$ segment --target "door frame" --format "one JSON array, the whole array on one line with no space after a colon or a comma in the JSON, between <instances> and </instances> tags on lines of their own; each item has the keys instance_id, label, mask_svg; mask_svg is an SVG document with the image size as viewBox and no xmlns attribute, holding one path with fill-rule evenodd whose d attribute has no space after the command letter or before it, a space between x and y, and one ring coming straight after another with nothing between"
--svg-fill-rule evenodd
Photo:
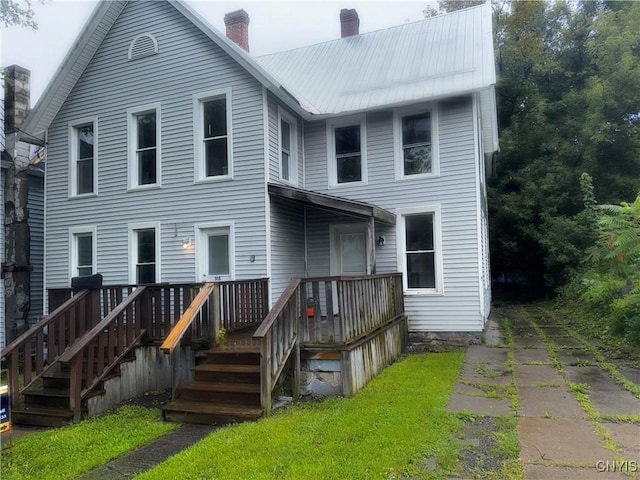
<instances>
[{"instance_id":1,"label":"door frame","mask_svg":"<svg viewBox=\"0 0 640 480\"><path fill-rule=\"evenodd\" d=\"M207 270L208 256L208 231L219 229L227 229L229 232L229 279L223 277L218 281L235 280L235 235L234 222L217 222L194 224L195 251L195 280L199 283L205 281L204 275Z\"/></svg>"}]
</instances>

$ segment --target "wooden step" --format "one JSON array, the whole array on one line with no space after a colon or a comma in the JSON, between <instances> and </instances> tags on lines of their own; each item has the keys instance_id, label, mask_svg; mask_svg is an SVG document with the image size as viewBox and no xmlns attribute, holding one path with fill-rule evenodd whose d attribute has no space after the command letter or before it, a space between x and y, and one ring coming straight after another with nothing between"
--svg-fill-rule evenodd
<instances>
[{"instance_id":1,"label":"wooden step","mask_svg":"<svg viewBox=\"0 0 640 480\"><path fill-rule=\"evenodd\" d=\"M260 365L216 364L203 364L197 366L193 369L194 375L194 380L197 382L231 383L260 384Z\"/></svg>"},{"instance_id":2,"label":"wooden step","mask_svg":"<svg viewBox=\"0 0 640 480\"><path fill-rule=\"evenodd\" d=\"M164 419L168 421L184 423L191 423L213 425L223 425L231 423L258 419L262 414L262 409L258 407L242 405L225 405L202 402L198 402L179 399L173 401L165 406L161 407Z\"/></svg>"},{"instance_id":3,"label":"wooden step","mask_svg":"<svg viewBox=\"0 0 640 480\"><path fill-rule=\"evenodd\" d=\"M37 407L33 406L19 409L15 409L11 411L11 419L13 424L53 427L60 427L69 424L74 414L68 409L41 406Z\"/></svg>"},{"instance_id":4,"label":"wooden step","mask_svg":"<svg viewBox=\"0 0 640 480\"><path fill-rule=\"evenodd\" d=\"M215 349L206 351L206 359L207 363L216 364L235 364L256 365L260 365L260 360L261 356L259 352L255 352L250 350L244 351L227 351Z\"/></svg>"},{"instance_id":5,"label":"wooden step","mask_svg":"<svg viewBox=\"0 0 640 480\"><path fill-rule=\"evenodd\" d=\"M179 386L178 398L184 400L213 403L222 404L238 404L260 406L260 384L226 383L190 382Z\"/></svg>"},{"instance_id":6,"label":"wooden step","mask_svg":"<svg viewBox=\"0 0 640 480\"><path fill-rule=\"evenodd\" d=\"M37 388L31 388L24 393L24 403L26 408L33 407L41 407L60 408L64 409L69 407L69 389Z\"/></svg>"}]
</instances>

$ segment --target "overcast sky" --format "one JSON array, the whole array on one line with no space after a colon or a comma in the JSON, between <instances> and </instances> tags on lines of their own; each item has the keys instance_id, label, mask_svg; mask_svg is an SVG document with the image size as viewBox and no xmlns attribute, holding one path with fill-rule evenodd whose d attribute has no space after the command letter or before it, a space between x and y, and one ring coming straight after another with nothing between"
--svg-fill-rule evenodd
<instances>
[{"instance_id":1,"label":"overcast sky","mask_svg":"<svg viewBox=\"0 0 640 480\"><path fill-rule=\"evenodd\" d=\"M435 6L435 1L418 0L412 1L298 1L294 2L189 0L188 3L221 32L225 31L223 19L225 13L244 8L250 16L249 35L251 54L257 56L339 38L340 34L339 13L341 8L357 8L360 20L360 32L364 33L423 19L423 11L428 5ZM0 65L6 66L17 64L31 70L32 94L32 105L37 101L95 7L97 1L77 0L45 0L44 4L35 3L34 8L39 26L38 30L13 27L1 31Z\"/></svg>"}]
</instances>

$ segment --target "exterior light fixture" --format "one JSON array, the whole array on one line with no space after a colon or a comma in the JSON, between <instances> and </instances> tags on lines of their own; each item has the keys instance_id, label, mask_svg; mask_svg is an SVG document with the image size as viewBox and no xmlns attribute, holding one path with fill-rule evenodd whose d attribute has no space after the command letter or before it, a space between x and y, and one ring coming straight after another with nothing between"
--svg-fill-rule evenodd
<instances>
[{"instance_id":1,"label":"exterior light fixture","mask_svg":"<svg viewBox=\"0 0 640 480\"><path fill-rule=\"evenodd\" d=\"M385 242L385 238L383 236L379 236L377 239L377 245L379 246L383 246Z\"/></svg>"},{"instance_id":2,"label":"exterior light fixture","mask_svg":"<svg viewBox=\"0 0 640 480\"><path fill-rule=\"evenodd\" d=\"M192 246L192 242L190 236L189 238L185 238L182 243L182 248L185 249L189 248Z\"/></svg>"}]
</instances>

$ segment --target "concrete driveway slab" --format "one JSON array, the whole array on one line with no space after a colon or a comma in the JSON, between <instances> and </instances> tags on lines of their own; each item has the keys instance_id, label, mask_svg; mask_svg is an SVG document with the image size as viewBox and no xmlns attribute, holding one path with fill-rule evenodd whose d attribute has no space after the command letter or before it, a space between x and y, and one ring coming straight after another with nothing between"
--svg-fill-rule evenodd
<instances>
[{"instance_id":1,"label":"concrete driveway slab","mask_svg":"<svg viewBox=\"0 0 640 480\"><path fill-rule=\"evenodd\" d=\"M576 419L551 419L528 417L522 417L518 423L518 435L521 446L521 457L524 463L558 463L589 467L595 466L598 461L613 461L613 453L602 447L600 439L593 430L590 422Z\"/></svg>"},{"instance_id":2,"label":"concrete driveway slab","mask_svg":"<svg viewBox=\"0 0 640 480\"><path fill-rule=\"evenodd\" d=\"M549 387L542 388L536 387L518 387L518 393L521 399L521 408L519 412L521 415L531 417L544 417L548 415L561 418L568 418L583 419L585 415L584 411L572 393L566 387L562 386L557 388Z\"/></svg>"},{"instance_id":3,"label":"concrete driveway slab","mask_svg":"<svg viewBox=\"0 0 640 480\"><path fill-rule=\"evenodd\" d=\"M608 423L603 426L611 432L613 439L621 448L622 456L627 460L635 460L640 462L640 425L636 424L614 423Z\"/></svg>"},{"instance_id":4,"label":"concrete driveway slab","mask_svg":"<svg viewBox=\"0 0 640 480\"><path fill-rule=\"evenodd\" d=\"M608 373L597 366L580 367L578 366L566 366L565 369L567 380L574 383L587 383L592 389L605 390L619 390L620 386L614 381Z\"/></svg>"},{"instance_id":5,"label":"concrete driveway slab","mask_svg":"<svg viewBox=\"0 0 640 480\"><path fill-rule=\"evenodd\" d=\"M589 399L598 412L603 415L640 415L640 401L634 395L620 387L617 389L598 390L595 385L589 392ZM640 443L640 436L638 440Z\"/></svg>"},{"instance_id":6,"label":"concrete driveway slab","mask_svg":"<svg viewBox=\"0 0 640 480\"><path fill-rule=\"evenodd\" d=\"M518 364L524 364L534 362L540 362L551 363L551 362L547 349L518 349L515 353L515 362Z\"/></svg>"},{"instance_id":7,"label":"concrete driveway slab","mask_svg":"<svg viewBox=\"0 0 640 480\"><path fill-rule=\"evenodd\" d=\"M545 365L515 365L514 369L514 373L518 387L523 386L535 386L541 384L564 385L564 380L553 366Z\"/></svg>"},{"instance_id":8,"label":"concrete driveway slab","mask_svg":"<svg viewBox=\"0 0 640 480\"><path fill-rule=\"evenodd\" d=\"M483 416L499 416L511 413L509 400L465 395L457 394L453 393L450 398L447 407L447 411L456 412L467 411L471 413Z\"/></svg>"},{"instance_id":9,"label":"concrete driveway slab","mask_svg":"<svg viewBox=\"0 0 640 480\"><path fill-rule=\"evenodd\" d=\"M583 349L577 349L573 350L561 350L557 352L557 356L561 363L568 365L575 364L586 363L594 365L597 363L593 354Z\"/></svg>"},{"instance_id":10,"label":"concrete driveway slab","mask_svg":"<svg viewBox=\"0 0 640 480\"><path fill-rule=\"evenodd\" d=\"M488 347L483 345L473 345L469 347L465 358L465 362L470 364L479 363L486 363L490 364L501 365L506 362L507 358L508 350L505 348Z\"/></svg>"},{"instance_id":11,"label":"concrete driveway slab","mask_svg":"<svg viewBox=\"0 0 640 480\"><path fill-rule=\"evenodd\" d=\"M484 383L491 385L508 385L511 381L511 376L506 374L501 374L501 372L497 370L495 375L482 374L477 371L475 365L464 363L460 378L463 381Z\"/></svg>"},{"instance_id":12,"label":"concrete driveway slab","mask_svg":"<svg viewBox=\"0 0 640 480\"><path fill-rule=\"evenodd\" d=\"M640 368L630 367L619 367L618 369L621 374L625 376L628 380L640 385Z\"/></svg>"},{"instance_id":13,"label":"concrete driveway slab","mask_svg":"<svg viewBox=\"0 0 640 480\"><path fill-rule=\"evenodd\" d=\"M560 466L536 465L524 465L524 476L525 480L622 480L630 480L621 473L615 472L599 472L595 467L575 468L571 468Z\"/></svg>"}]
</instances>

